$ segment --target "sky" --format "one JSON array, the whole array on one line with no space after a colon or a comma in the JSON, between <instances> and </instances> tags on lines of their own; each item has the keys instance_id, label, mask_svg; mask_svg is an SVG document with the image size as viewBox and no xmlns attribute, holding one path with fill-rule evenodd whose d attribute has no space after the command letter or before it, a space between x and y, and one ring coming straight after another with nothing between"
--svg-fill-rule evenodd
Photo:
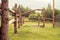
<instances>
[{"instance_id":1,"label":"sky","mask_svg":"<svg viewBox=\"0 0 60 40\"><path fill-rule=\"evenodd\" d=\"M19 4L25 6L23 7L28 7L32 9L38 9L43 8L47 8L48 4L48 2L51 6L52 8L52 0L9 0L9 8L11 9L15 4L16 2L19 6ZM55 8L60 9L60 0L55 0ZM0 0L0 1L1 1L2 0Z\"/></svg>"}]
</instances>

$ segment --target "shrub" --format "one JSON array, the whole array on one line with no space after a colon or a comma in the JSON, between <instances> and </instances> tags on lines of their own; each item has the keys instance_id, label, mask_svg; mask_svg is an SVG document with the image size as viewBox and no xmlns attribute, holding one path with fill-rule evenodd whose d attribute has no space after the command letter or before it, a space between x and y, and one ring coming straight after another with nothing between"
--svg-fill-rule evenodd
<instances>
[{"instance_id":1,"label":"shrub","mask_svg":"<svg viewBox=\"0 0 60 40\"><path fill-rule=\"evenodd\" d=\"M37 14L30 14L29 17L30 20L37 20L38 17Z\"/></svg>"},{"instance_id":2,"label":"shrub","mask_svg":"<svg viewBox=\"0 0 60 40\"><path fill-rule=\"evenodd\" d=\"M29 16L29 20L38 20L38 15L36 14L32 14ZM39 16L39 19L42 20L42 16Z\"/></svg>"}]
</instances>

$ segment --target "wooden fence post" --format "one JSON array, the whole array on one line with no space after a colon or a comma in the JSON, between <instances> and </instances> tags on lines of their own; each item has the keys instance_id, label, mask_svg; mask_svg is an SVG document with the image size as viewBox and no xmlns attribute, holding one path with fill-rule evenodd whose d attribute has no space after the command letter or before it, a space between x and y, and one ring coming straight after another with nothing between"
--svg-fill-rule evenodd
<instances>
[{"instance_id":1,"label":"wooden fence post","mask_svg":"<svg viewBox=\"0 0 60 40\"><path fill-rule=\"evenodd\" d=\"M53 11L52 15L53 25L53 29L54 27L54 0L53 1L53 8L52 12Z\"/></svg>"},{"instance_id":2,"label":"wooden fence post","mask_svg":"<svg viewBox=\"0 0 60 40\"><path fill-rule=\"evenodd\" d=\"M1 40L8 40L8 10L6 10L8 7L8 0L1 0L1 8L2 12L1 21L1 28L2 26L1 30L2 34L1 32Z\"/></svg>"},{"instance_id":3,"label":"wooden fence post","mask_svg":"<svg viewBox=\"0 0 60 40\"><path fill-rule=\"evenodd\" d=\"M38 27L40 27L40 14L38 12Z\"/></svg>"},{"instance_id":4,"label":"wooden fence post","mask_svg":"<svg viewBox=\"0 0 60 40\"><path fill-rule=\"evenodd\" d=\"M21 19L21 15L22 17L20 7L20 5L17 10L18 20L18 27L19 29L21 25L21 21L20 23Z\"/></svg>"},{"instance_id":5,"label":"wooden fence post","mask_svg":"<svg viewBox=\"0 0 60 40\"><path fill-rule=\"evenodd\" d=\"M43 27L45 27L45 8L43 8Z\"/></svg>"},{"instance_id":6,"label":"wooden fence post","mask_svg":"<svg viewBox=\"0 0 60 40\"><path fill-rule=\"evenodd\" d=\"M18 27L19 29L21 25L20 20L21 20L19 15L18 17Z\"/></svg>"},{"instance_id":7,"label":"wooden fence post","mask_svg":"<svg viewBox=\"0 0 60 40\"><path fill-rule=\"evenodd\" d=\"M15 18L14 27L14 34L17 34L17 4L15 4L15 9L14 20Z\"/></svg>"},{"instance_id":8,"label":"wooden fence post","mask_svg":"<svg viewBox=\"0 0 60 40\"><path fill-rule=\"evenodd\" d=\"M23 17L21 15L21 27L23 24Z\"/></svg>"},{"instance_id":9,"label":"wooden fence post","mask_svg":"<svg viewBox=\"0 0 60 40\"><path fill-rule=\"evenodd\" d=\"M19 17L18 15L18 28L20 28L20 24Z\"/></svg>"}]
</instances>

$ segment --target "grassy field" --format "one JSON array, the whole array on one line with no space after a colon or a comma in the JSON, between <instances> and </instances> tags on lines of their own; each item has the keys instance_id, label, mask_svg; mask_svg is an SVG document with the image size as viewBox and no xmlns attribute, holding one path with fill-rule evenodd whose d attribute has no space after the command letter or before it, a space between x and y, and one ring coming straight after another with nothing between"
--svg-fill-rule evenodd
<instances>
[{"instance_id":1,"label":"grassy field","mask_svg":"<svg viewBox=\"0 0 60 40\"><path fill-rule=\"evenodd\" d=\"M43 28L36 26L31 26L31 24L38 24L33 22L34 23L29 22L31 23L26 22L23 26L20 27L22 28L18 28L18 33L16 34L14 34L14 32L13 28L14 30L13 25L12 23L9 27L9 40L60 40L60 28L56 28L58 27L54 28L53 28L51 23L46 23L46 26Z\"/></svg>"}]
</instances>

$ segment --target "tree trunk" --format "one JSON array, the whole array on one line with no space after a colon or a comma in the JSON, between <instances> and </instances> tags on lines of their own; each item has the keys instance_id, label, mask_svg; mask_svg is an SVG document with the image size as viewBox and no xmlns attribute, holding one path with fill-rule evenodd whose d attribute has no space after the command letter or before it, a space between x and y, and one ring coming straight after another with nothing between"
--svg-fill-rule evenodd
<instances>
[{"instance_id":1,"label":"tree trunk","mask_svg":"<svg viewBox=\"0 0 60 40\"><path fill-rule=\"evenodd\" d=\"M1 40L1 26L0 28L0 40Z\"/></svg>"},{"instance_id":2,"label":"tree trunk","mask_svg":"<svg viewBox=\"0 0 60 40\"><path fill-rule=\"evenodd\" d=\"M1 4L2 15L1 19L2 17L1 22L1 28L2 26L1 30L2 32L1 36L1 40L8 40L8 10L5 9L8 8L8 0L1 0L2 6Z\"/></svg>"}]
</instances>

